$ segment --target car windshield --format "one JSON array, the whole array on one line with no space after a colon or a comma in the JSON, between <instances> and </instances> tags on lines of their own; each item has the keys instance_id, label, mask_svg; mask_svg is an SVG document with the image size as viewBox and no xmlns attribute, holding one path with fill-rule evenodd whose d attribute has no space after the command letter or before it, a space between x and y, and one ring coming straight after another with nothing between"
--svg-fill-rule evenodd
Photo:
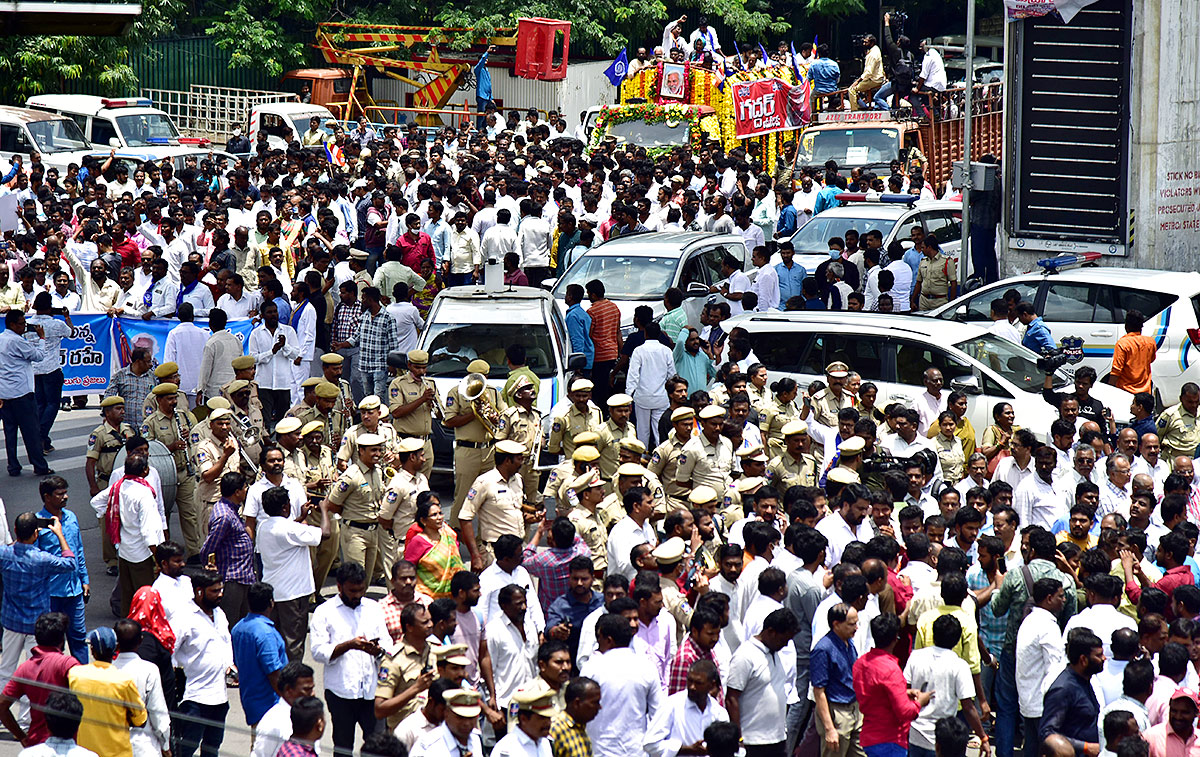
<instances>
[{"instance_id":1,"label":"car windshield","mask_svg":"<svg viewBox=\"0 0 1200 757\"><path fill-rule=\"evenodd\" d=\"M885 241L898 220L893 218L857 218L819 214L809 221L792 237L791 241L797 253L827 252L829 239L833 237L844 237L846 230L853 229L858 230L860 238L869 230L879 230Z\"/></svg>"},{"instance_id":2,"label":"car windshield","mask_svg":"<svg viewBox=\"0 0 1200 757\"><path fill-rule=\"evenodd\" d=\"M164 114L146 113L142 114L121 116L116 119L121 133L129 147L143 147L151 144L150 139L177 139L180 135L171 120Z\"/></svg>"},{"instance_id":3,"label":"car windshield","mask_svg":"<svg viewBox=\"0 0 1200 757\"><path fill-rule=\"evenodd\" d=\"M296 131L296 134L301 136L309 130L311 117L319 114L307 114L295 116L290 119ZM328 137L333 135L333 131L325 125L325 119L321 118L320 130Z\"/></svg>"},{"instance_id":4,"label":"car windshield","mask_svg":"<svg viewBox=\"0 0 1200 757\"><path fill-rule=\"evenodd\" d=\"M642 121L629 121L609 125L607 136L615 137L618 144L629 144L649 148L687 145L689 131L687 121L674 122L673 126L665 122L649 123Z\"/></svg>"},{"instance_id":5,"label":"car windshield","mask_svg":"<svg viewBox=\"0 0 1200 757\"><path fill-rule=\"evenodd\" d=\"M807 165L823 165L832 159L844 168L860 167L877 164L886 167L890 161L899 157L900 145L899 129L893 128L847 128L843 129L823 129L811 132L811 139L802 139L802 150L799 157L801 163Z\"/></svg>"},{"instance_id":6,"label":"car windshield","mask_svg":"<svg viewBox=\"0 0 1200 757\"><path fill-rule=\"evenodd\" d=\"M75 121L66 118L59 120L52 120L30 121L27 126L35 141L38 150L45 154L76 151L91 149L91 145L83 135Z\"/></svg>"},{"instance_id":7,"label":"car windshield","mask_svg":"<svg viewBox=\"0 0 1200 757\"><path fill-rule=\"evenodd\" d=\"M562 297L569 283L584 286L593 279L598 279L604 284L607 298L625 300L659 300L672 284L678 258L626 255L611 255L589 253L579 260L555 285L554 292L557 297Z\"/></svg>"},{"instance_id":8,"label":"car windshield","mask_svg":"<svg viewBox=\"0 0 1200 757\"><path fill-rule=\"evenodd\" d=\"M503 379L508 375L505 359L505 350L508 345L521 344L526 347L527 365L540 378L549 378L555 375L557 368L549 329L543 324L434 323L430 326L425 341L425 348L430 354L428 375L442 377L459 377L467 375L467 366L473 359L482 358L491 365L490 378Z\"/></svg>"},{"instance_id":9,"label":"car windshield","mask_svg":"<svg viewBox=\"0 0 1200 757\"><path fill-rule=\"evenodd\" d=\"M993 334L986 333L959 343L955 347L991 369L1024 391L1032 393L1041 392L1045 374L1036 365L1037 355L1030 350ZM1056 373L1052 385L1059 387L1068 383L1066 377L1060 373Z\"/></svg>"}]
</instances>

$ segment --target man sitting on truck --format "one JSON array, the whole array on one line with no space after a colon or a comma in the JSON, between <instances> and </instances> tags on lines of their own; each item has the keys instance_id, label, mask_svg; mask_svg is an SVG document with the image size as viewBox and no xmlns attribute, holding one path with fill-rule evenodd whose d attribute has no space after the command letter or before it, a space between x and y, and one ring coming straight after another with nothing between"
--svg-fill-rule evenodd
<instances>
[{"instance_id":1,"label":"man sitting on truck","mask_svg":"<svg viewBox=\"0 0 1200 757\"><path fill-rule=\"evenodd\" d=\"M864 36L863 45L865 52L864 66L862 74L849 86L849 94L851 101L851 109L857 111L869 107L866 101L859 98L867 96L882 86L885 80L882 62L882 53L873 34L868 34Z\"/></svg>"}]
</instances>

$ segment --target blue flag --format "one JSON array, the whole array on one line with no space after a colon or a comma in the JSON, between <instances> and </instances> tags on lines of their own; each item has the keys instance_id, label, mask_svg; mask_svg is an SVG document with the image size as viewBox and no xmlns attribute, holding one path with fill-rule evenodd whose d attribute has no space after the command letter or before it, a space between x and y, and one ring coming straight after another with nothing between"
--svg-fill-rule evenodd
<instances>
[{"instance_id":1,"label":"blue flag","mask_svg":"<svg viewBox=\"0 0 1200 757\"><path fill-rule=\"evenodd\" d=\"M759 47L761 59L764 65L769 66L771 65L769 57L766 49L764 45L760 41Z\"/></svg>"},{"instance_id":2,"label":"blue flag","mask_svg":"<svg viewBox=\"0 0 1200 757\"><path fill-rule=\"evenodd\" d=\"M624 47L615 59L605 71L604 73L613 85L619 87L626 76L628 67L627 51Z\"/></svg>"}]
</instances>

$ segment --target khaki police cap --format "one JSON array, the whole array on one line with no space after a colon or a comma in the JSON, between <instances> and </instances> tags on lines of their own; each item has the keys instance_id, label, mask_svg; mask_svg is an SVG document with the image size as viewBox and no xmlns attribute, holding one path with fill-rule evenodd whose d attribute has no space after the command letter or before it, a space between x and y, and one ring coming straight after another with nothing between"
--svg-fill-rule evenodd
<instances>
[{"instance_id":1,"label":"khaki police cap","mask_svg":"<svg viewBox=\"0 0 1200 757\"><path fill-rule=\"evenodd\" d=\"M533 382L527 375L520 375L515 379L511 388L513 393L514 394L526 388L533 389Z\"/></svg>"},{"instance_id":2,"label":"khaki police cap","mask_svg":"<svg viewBox=\"0 0 1200 757\"><path fill-rule=\"evenodd\" d=\"M246 390L250 387L250 382L244 379L238 379L231 382L228 387L230 394L235 394L241 391Z\"/></svg>"},{"instance_id":3,"label":"khaki police cap","mask_svg":"<svg viewBox=\"0 0 1200 757\"><path fill-rule=\"evenodd\" d=\"M695 411L689 407L681 407L676 409L671 413L670 418L672 423L678 422L684 420L689 420L695 418Z\"/></svg>"},{"instance_id":4,"label":"khaki police cap","mask_svg":"<svg viewBox=\"0 0 1200 757\"><path fill-rule=\"evenodd\" d=\"M512 455L522 455L528 451L524 445L512 440L502 440L495 445L496 452Z\"/></svg>"},{"instance_id":5,"label":"khaki police cap","mask_svg":"<svg viewBox=\"0 0 1200 757\"><path fill-rule=\"evenodd\" d=\"M231 409L231 404L229 400L222 396L210 397L205 403L205 406L212 410L223 409Z\"/></svg>"},{"instance_id":6,"label":"khaki police cap","mask_svg":"<svg viewBox=\"0 0 1200 757\"><path fill-rule=\"evenodd\" d=\"M469 665L469 660L466 655L467 644L448 644L446 645L435 645L432 650L437 662L455 665L465 666Z\"/></svg>"},{"instance_id":7,"label":"khaki police cap","mask_svg":"<svg viewBox=\"0 0 1200 757\"><path fill-rule=\"evenodd\" d=\"M570 384L569 391L573 392L578 391L590 391L595 388L593 382L584 378L577 378Z\"/></svg>"},{"instance_id":8,"label":"khaki police cap","mask_svg":"<svg viewBox=\"0 0 1200 757\"><path fill-rule=\"evenodd\" d=\"M372 410L381 407L381 399L376 395L372 394L365 397L360 401L358 406L360 410Z\"/></svg>"},{"instance_id":9,"label":"khaki police cap","mask_svg":"<svg viewBox=\"0 0 1200 757\"><path fill-rule=\"evenodd\" d=\"M365 251L356 249L352 249L350 253L350 257L355 260L366 260L368 257L368 253Z\"/></svg>"},{"instance_id":10,"label":"khaki police cap","mask_svg":"<svg viewBox=\"0 0 1200 757\"><path fill-rule=\"evenodd\" d=\"M152 389L152 393L156 396L164 396L176 394L179 390L178 384L168 382L157 385Z\"/></svg>"},{"instance_id":11,"label":"khaki police cap","mask_svg":"<svg viewBox=\"0 0 1200 757\"><path fill-rule=\"evenodd\" d=\"M384 445L385 439L382 435L370 433L364 433L357 436L357 444L359 448Z\"/></svg>"},{"instance_id":12,"label":"khaki police cap","mask_svg":"<svg viewBox=\"0 0 1200 757\"><path fill-rule=\"evenodd\" d=\"M635 438L624 438L619 443L620 450L622 449L640 454L646 454L646 447L641 441Z\"/></svg>"},{"instance_id":13,"label":"khaki police cap","mask_svg":"<svg viewBox=\"0 0 1200 757\"><path fill-rule=\"evenodd\" d=\"M208 415L208 419L210 422L231 416L232 412L226 408L219 408L214 410Z\"/></svg>"},{"instance_id":14,"label":"khaki police cap","mask_svg":"<svg viewBox=\"0 0 1200 757\"><path fill-rule=\"evenodd\" d=\"M592 462L598 459L600 455L596 447L589 445L581 445L576 447L572 454L572 460L576 462Z\"/></svg>"},{"instance_id":15,"label":"khaki police cap","mask_svg":"<svg viewBox=\"0 0 1200 757\"><path fill-rule=\"evenodd\" d=\"M404 437L399 442L398 447L398 451L402 453L412 453L424 449L424 440L413 437Z\"/></svg>"},{"instance_id":16,"label":"khaki police cap","mask_svg":"<svg viewBox=\"0 0 1200 757\"><path fill-rule=\"evenodd\" d=\"M633 401L633 398L627 394L619 393L610 396L606 403L608 407L621 407L631 405Z\"/></svg>"},{"instance_id":17,"label":"khaki police cap","mask_svg":"<svg viewBox=\"0 0 1200 757\"><path fill-rule=\"evenodd\" d=\"M518 690L512 697L512 702L521 710L549 717L557 711L554 702L554 692L531 688Z\"/></svg>"},{"instance_id":18,"label":"khaki police cap","mask_svg":"<svg viewBox=\"0 0 1200 757\"><path fill-rule=\"evenodd\" d=\"M443 697L448 709L458 716L466 718L476 718L481 714L480 699L480 694L474 691L463 689L452 689L446 691Z\"/></svg>"},{"instance_id":19,"label":"khaki police cap","mask_svg":"<svg viewBox=\"0 0 1200 757\"><path fill-rule=\"evenodd\" d=\"M475 359L470 362L467 367L468 373L479 373L486 376L490 371L491 366L487 361L480 359Z\"/></svg>"},{"instance_id":20,"label":"khaki police cap","mask_svg":"<svg viewBox=\"0 0 1200 757\"><path fill-rule=\"evenodd\" d=\"M862 453L865 448L865 441L862 437L854 436L843 441L838 447L838 452L840 456L851 457L856 456Z\"/></svg>"},{"instance_id":21,"label":"khaki police cap","mask_svg":"<svg viewBox=\"0 0 1200 757\"><path fill-rule=\"evenodd\" d=\"M717 492L712 488L706 485L698 485L693 488L689 494L688 499L691 504L696 505L703 505L711 502L715 502L718 498Z\"/></svg>"},{"instance_id":22,"label":"khaki police cap","mask_svg":"<svg viewBox=\"0 0 1200 757\"><path fill-rule=\"evenodd\" d=\"M585 431L577 434L571 439L575 445L592 445L599 442L599 436L596 432L590 431Z\"/></svg>"},{"instance_id":23,"label":"khaki police cap","mask_svg":"<svg viewBox=\"0 0 1200 757\"><path fill-rule=\"evenodd\" d=\"M685 551L685 544L682 538L678 537L672 537L661 544L651 552L658 564L673 564L679 562L684 557Z\"/></svg>"},{"instance_id":24,"label":"khaki police cap","mask_svg":"<svg viewBox=\"0 0 1200 757\"><path fill-rule=\"evenodd\" d=\"M310 388L315 387L324 381L324 379L317 377L310 377L301 382L301 388Z\"/></svg>"},{"instance_id":25,"label":"khaki police cap","mask_svg":"<svg viewBox=\"0 0 1200 757\"><path fill-rule=\"evenodd\" d=\"M617 476L645 476L648 472L644 466L636 463L623 463L617 470Z\"/></svg>"},{"instance_id":26,"label":"khaki police cap","mask_svg":"<svg viewBox=\"0 0 1200 757\"><path fill-rule=\"evenodd\" d=\"M333 353L327 353L321 356L321 362L324 364L341 364L345 362L343 356Z\"/></svg>"},{"instance_id":27,"label":"khaki police cap","mask_svg":"<svg viewBox=\"0 0 1200 757\"><path fill-rule=\"evenodd\" d=\"M325 381L321 381L316 385L315 393L318 398L327 399L333 399L338 397L340 393L339 388L331 382Z\"/></svg>"},{"instance_id":28,"label":"khaki police cap","mask_svg":"<svg viewBox=\"0 0 1200 757\"><path fill-rule=\"evenodd\" d=\"M784 437L801 434L808 434L808 426L806 422L801 420L794 420L784 425L781 432Z\"/></svg>"},{"instance_id":29,"label":"khaki police cap","mask_svg":"<svg viewBox=\"0 0 1200 757\"><path fill-rule=\"evenodd\" d=\"M860 479L857 473L851 469L840 466L835 466L827 475L827 480L837 483L844 484L860 483Z\"/></svg>"},{"instance_id":30,"label":"khaki police cap","mask_svg":"<svg viewBox=\"0 0 1200 757\"><path fill-rule=\"evenodd\" d=\"M255 357L248 355L243 355L235 358L231 361L231 367L235 370L243 370L255 367Z\"/></svg>"},{"instance_id":31,"label":"khaki police cap","mask_svg":"<svg viewBox=\"0 0 1200 757\"><path fill-rule=\"evenodd\" d=\"M833 378L842 378L847 376L849 372L849 367L845 362L839 361L834 361L827 365L825 372L825 374Z\"/></svg>"},{"instance_id":32,"label":"khaki police cap","mask_svg":"<svg viewBox=\"0 0 1200 757\"><path fill-rule=\"evenodd\" d=\"M179 367L177 363L173 362L167 362L161 364L155 368L154 372L155 378L167 378L179 372Z\"/></svg>"},{"instance_id":33,"label":"khaki police cap","mask_svg":"<svg viewBox=\"0 0 1200 757\"><path fill-rule=\"evenodd\" d=\"M298 418L292 417L286 417L278 422L275 428L276 434L288 434L297 431L301 428L302 423ZM361 437L359 437L359 443L361 446Z\"/></svg>"},{"instance_id":34,"label":"khaki police cap","mask_svg":"<svg viewBox=\"0 0 1200 757\"><path fill-rule=\"evenodd\" d=\"M762 453L763 449L762 445L755 445L753 446L745 447L738 449L735 453L736 457L754 459L756 455Z\"/></svg>"},{"instance_id":35,"label":"khaki police cap","mask_svg":"<svg viewBox=\"0 0 1200 757\"><path fill-rule=\"evenodd\" d=\"M735 483L735 487L739 493L744 494L754 491L765 484L765 479L757 476L739 478Z\"/></svg>"},{"instance_id":36,"label":"khaki police cap","mask_svg":"<svg viewBox=\"0 0 1200 757\"><path fill-rule=\"evenodd\" d=\"M309 435L311 433L322 430L324 423L318 420L314 420L304 425L300 431L302 437Z\"/></svg>"},{"instance_id":37,"label":"khaki police cap","mask_svg":"<svg viewBox=\"0 0 1200 757\"><path fill-rule=\"evenodd\" d=\"M429 361L429 354L426 350L414 349L407 352L407 360L410 365L427 365Z\"/></svg>"},{"instance_id":38,"label":"khaki police cap","mask_svg":"<svg viewBox=\"0 0 1200 757\"><path fill-rule=\"evenodd\" d=\"M124 405L125 403L124 399L117 395L112 395L114 396L107 397L102 400L100 404L101 408L106 408L118 405Z\"/></svg>"},{"instance_id":39,"label":"khaki police cap","mask_svg":"<svg viewBox=\"0 0 1200 757\"><path fill-rule=\"evenodd\" d=\"M723 417L726 415L725 409L717 405L709 405L700 410L699 416L702 420L706 420Z\"/></svg>"},{"instance_id":40,"label":"khaki police cap","mask_svg":"<svg viewBox=\"0 0 1200 757\"><path fill-rule=\"evenodd\" d=\"M598 471L594 470L589 470L575 477L571 482L570 488L577 492L582 492L588 489L604 486L604 482Z\"/></svg>"}]
</instances>

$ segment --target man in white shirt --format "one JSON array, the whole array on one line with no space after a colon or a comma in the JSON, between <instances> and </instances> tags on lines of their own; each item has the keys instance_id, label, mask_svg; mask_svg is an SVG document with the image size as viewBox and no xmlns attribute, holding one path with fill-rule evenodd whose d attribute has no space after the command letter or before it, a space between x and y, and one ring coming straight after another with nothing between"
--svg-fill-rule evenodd
<instances>
[{"instance_id":1,"label":"man in white shirt","mask_svg":"<svg viewBox=\"0 0 1200 757\"><path fill-rule=\"evenodd\" d=\"M306 502L298 519L292 519L289 493L281 487L271 487L262 494L262 508L267 517L255 530L255 551L260 554L263 565L263 580L274 588L274 618L277 629L284 640L289 660L296 661L303 658L308 629L308 610L311 596L315 590L311 559L311 549L319 546L322 540L329 537L329 524L328 513L321 509L321 527L306 524L311 506Z\"/></svg>"},{"instance_id":2,"label":"man in white shirt","mask_svg":"<svg viewBox=\"0 0 1200 757\"><path fill-rule=\"evenodd\" d=\"M947 75L943 59L939 50L932 46L932 39L926 38L920 42L920 49L923 55L920 71L916 82L918 90L931 90L941 92L947 88Z\"/></svg>"},{"instance_id":3,"label":"man in white shirt","mask_svg":"<svg viewBox=\"0 0 1200 757\"><path fill-rule=\"evenodd\" d=\"M537 603L536 593L509 584L499 590L497 598L499 611L489 618L485 630L487 648L492 661L495 690L493 694L500 712L507 712L513 696L527 681L537 675L537 652L539 645L539 630L528 607Z\"/></svg>"},{"instance_id":4,"label":"man in white shirt","mask_svg":"<svg viewBox=\"0 0 1200 757\"><path fill-rule=\"evenodd\" d=\"M273 302L264 302L259 311L264 321L252 331L249 340L249 354L255 357L256 365L255 378L259 386L258 393L263 405L264 420L271 429L291 407L292 362L300 358L299 342L295 331L289 326L280 323L277 305Z\"/></svg>"},{"instance_id":5,"label":"man in white shirt","mask_svg":"<svg viewBox=\"0 0 1200 757\"><path fill-rule=\"evenodd\" d=\"M205 752L217 753L224 735L224 723L229 707L225 676L234 662L230 632L226 616L220 606L223 595L223 583L218 571L202 570L193 572L192 578L194 603L188 611L181 610L170 621L177 638L172 658L186 676L185 688L177 710L180 716L176 730L184 751L190 747L193 753L198 747Z\"/></svg>"},{"instance_id":6,"label":"man in white shirt","mask_svg":"<svg viewBox=\"0 0 1200 757\"><path fill-rule=\"evenodd\" d=\"M199 266L193 262L187 261L181 267L179 273L179 288L175 305L177 311L180 304L187 303L192 304L195 317L207 318L209 313L215 306L211 291L208 286L199 280L200 273Z\"/></svg>"},{"instance_id":7,"label":"man in white shirt","mask_svg":"<svg viewBox=\"0 0 1200 757\"><path fill-rule=\"evenodd\" d=\"M909 744L931 753L935 751L935 727L940 719L955 716L961 707L967 721L983 739L985 748L987 744L974 703L976 692L969 664L955 653L954 648L958 646L962 633L961 621L952 615L942 615L933 624L933 645L913 651L903 671L910 689L936 692L934 697L922 708L916 720L912 722L909 733Z\"/></svg>"},{"instance_id":8,"label":"man in white shirt","mask_svg":"<svg viewBox=\"0 0 1200 757\"><path fill-rule=\"evenodd\" d=\"M870 507L870 491L861 484L851 484L844 487L839 496L838 509L818 522L817 528L828 540L825 565L830 568L838 564L845 547L853 541L868 542L874 535L871 525L866 517Z\"/></svg>"},{"instance_id":9,"label":"man in white shirt","mask_svg":"<svg viewBox=\"0 0 1200 757\"><path fill-rule=\"evenodd\" d=\"M687 673L687 688L667 697L650 723L643 741L646 753L651 757L675 757L684 746L694 748L704 740L704 730L713 722L728 721L728 713L711 694L721 680L714 661L701 659L693 662Z\"/></svg>"},{"instance_id":10,"label":"man in white shirt","mask_svg":"<svg viewBox=\"0 0 1200 757\"><path fill-rule=\"evenodd\" d=\"M510 225L511 213L508 208L500 208L496 213L496 223L485 231L480 242L482 258L486 265L490 260L501 264L507 254L516 251L517 237L514 226Z\"/></svg>"},{"instance_id":11,"label":"man in white shirt","mask_svg":"<svg viewBox=\"0 0 1200 757\"><path fill-rule=\"evenodd\" d=\"M1016 643L1016 679L1020 714L1025 719L1027 739L1043 712L1043 701L1046 691L1062 671L1067 661L1064 645L1064 636L1058 624L1058 617L1065 603L1064 589L1060 581L1052 577L1045 577L1034 582L1031 594L1034 605L1019 627Z\"/></svg>"},{"instance_id":12,"label":"man in white shirt","mask_svg":"<svg viewBox=\"0 0 1200 757\"><path fill-rule=\"evenodd\" d=\"M755 247L752 253L752 261L757 268L757 274L750 290L758 295L757 311L765 311L777 309L780 304L780 291L778 274L774 265L770 265L770 257L767 253L765 247Z\"/></svg>"},{"instance_id":13,"label":"man in white shirt","mask_svg":"<svg viewBox=\"0 0 1200 757\"><path fill-rule=\"evenodd\" d=\"M190 406L195 406L195 399L198 389L202 363L207 341L211 336L211 332L194 324L193 306L185 301L179 307L177 315L180 323L169 331L165 342L164 355L165 362L175 362L179 367L180 380L179 388L188 398Z\"/></svg>"},{"instance_id":14,"label":"man in white shirt","mask_svg":"<svg viewBox=\"0 0 1200 757\"><path fill-rule=\"evenodd\" d=\"M1137 631L1137 622L1117 609L1124 591L1122 579L1108 574L1093 574L1083 581L1089 606L1070 619L1063 630L1064 637L1077 627L1087 628L1099 636L1104 645L1106 657L1112 657L1112 636L1115 631L1124 628Z\"/></svg>"},{"instance_id":15,"label":"man in white shirt","mask_svg":"<svg viewBox=\"0 0 1200 757\"><path fill-rule=\"evenodd\" d=\"M794 680L795 671L787 672L781 650L790 645L798 625L795 617L790 611L781 608L768 615L759 634L744 641L733 654L726 679L726 702L730 722L740 727L744 745L763 748L765 753L783 753L786 736L786 713L788 694Z\"/></svg>"},{"instance_id":16,"label":"man in white shirt","mask_svg":"<svg viewBox=\"0 0 1200 757\"><path fill-rule=\"evenodd\" d=\"M665 382L677 373L672 349L661 342L662 333L658 323L651 322L645 326L645 341L634 349L630 358L626 384L633 399L637 437L649 450L657 445L653 442L661 417L670 403L664 388Z\"/></svg>"},{"instance_id":17,"label":"man in white shirt","mask_svg":"<svg viewBox=\"0 0 1200 757\"><path fill-rule=\"evenodd\" d=\"M249 318L256 316L261 299L261 295L257 290L246 291L245 286L245 281L241 274L234 273L228 280L226 293L221 295L217 303L217 307L224 310L229 320Z\"/></svg>"},{"instance_id":18,"label":"man in white shirt","mask_svg":"<svg viewBox=\"0 0 1200 757\"><path fill-rule=\"evenodd\" d=\"M293 405L300 404L303 400L303 389L301 384L310 377L312 360L315 354L316 343L316 310L309 300L309 289L306 283L299 281L292 287L290 298L293 304L289 324L296 334L299 355L294 359L291 367L292 379L290 390L290 400Z\"/></svg>"},{"instance_id":19,"label":"man in white shirt","mask_svg":"<svg viewBox=\"0 0 1200 757\"><path fill-rule=\"evenodd\" d=\"M281 744L292 737L291 706L298 698L314 695L314 672L312 668L300 661L291 661L279 670L275 683L280 695L280 700L266 712L256 725L254 743L250 757L273 757Z\"/></svg>"},{"instance_id":20,"label":"man in white shirt","mask_svg":"<svg viewBox=\"0 0 1200 757\"><path fill-rule=\"evenodd\" d=\"M989 332L1016 344L1021 344L1022 336L1020 331L1009 318L1009 305L1004 299L996 298L990 302L990 317L993 323L988 328Z\"/></svg>"},{"instance_id":21,"label":"man in white shirt","mask_svg":"<svg viewBox=\"0 0 1200 757\"><path fill-rule=\"evenodd\" d=\"M918 396L916 404L919 416L919 421L917 430L919 435L926 435L930 427L936 427L939 414L946 410L948 394L943 391L943 377L941 371L936 368L927 368L923 375L923 380L926 390Z\"/></svg>"},{"instance_id":22,"label":"man in white shirt","mask_svg":"<svg viewBox=\"0 0 1200 757\"><path fill-rule=\"evenodd\" d=\"M157 665L141 658L137 652L144 633L151 633L132 620L126 618L116 621L114 628L117 640L117 654L113 662L113 667L124 672L134 680L147 712L147 722L143 725L130 728L130 743L135 757L160 754L165 749L170 749L171 721L163 691L161 675Z\"/></svg>"},{"instance_id":23,"label":"man in white shirt","mask_svg":"<svg viewBox=\"0 0 1200 757\"><path fill-rule=\"evenodd\" d=\"M210 312L209 321L211 336L203 345L196 390L198 398L197 405L202 404L205 399L220 396L222 387L234 380L235 376L232 361L243 354L243 346L241 340L226 328L227 322L226 312L220 307Z\"/></svg>"},{"instance_id":24,"label":"man in white shirt","mask_svg":"<svg viewBox=\"0 0 1200 757\"><path fill-rule=\"evenodd\" d=\"M649 519L655 505L649 489L636 485L623 495L622 500L626 515L613 526L609 533L607 544L607 570L609 575L619 575L630 579L635 572L630 558L633 548L641 544L657 545L657 535Z\"/></svg>"},{"instance_id":25,"label":"man in white shirt","mask_svg":"<svg viewBox=\"0 0 1200 757\"><path fill-rule=\"evenodd\" d=\"M119 584L121 595L121 617L127 616L134 592L142 586L150 585L155 579L155 563L152 549L163 542L165 527L151 486L137 479L145 479L149 470L148 458L140 455L130 455L125 462L124 478L118 478L119 488L115 493L110 487L101 491L91 499L91 506L101 518L110 506L119 508L121 538L118 547Z\"/></svg>"},{"instance_id":26,"label":"man in white shirt","mask_svg":"<svg viewBox=\"0 0 1200 757\"><path fill-rule=\"evenodd\" d=\"M482 611L485 624L491 622L499 613L499 590L505 586L514 584L525 589L528 595L528 612L539 632L543 631L545 627L544 609L539 602L530 573L521 564L523 557L523 544L521 539L515 535L507 534L497 538L493 545L494 562L479 574L481 598L479 605Z\"/></svg>"},{"instance_id":27,"label":"man in white shirt","mask_svg":"<svg viewBox=\"0 0 1200 757\"><path fill-rule=\"evenodd\" d=\"M1014 493L1024 480L1034 475L1033 470L1032 450L1036 442L1036 437L1026 429L1019 429L1012 435L1011 448L1012 454L1001 459L997 465L992 480L1008 483L1013 489Z\"/></svg>"},{"instance_id":28,"label":"man in white shirt","mask_svg":"<svg viewBox=\"0 0 1200 757\"><path fill-rule=\"evenodd\" d=\"M337 570L338 595L317 607L310 620L311 652L315 661L325 666L323 680L333 728L332 739L335 747L348 753L353 752L356 726L362 728L364 738L376 729L374 696L378 680L378 661L386 651L382 644L390 644L390 636L381 607L376 601L365 598L368 578L362 564L344 561Z\"/></svg>"},{"instance_id":29,"label":"man in white shirt","mask_svg":"<svg viewBox=\"0 0 1200 757\"><path fill-rule=\"evenodd\" d=\"M530 286L538 287L542 280L549 277L551 234L549 225L540 216L540 210L533 201L527 198L521 202L521 218L517 226L515 250L520 257L520 266L527 276Z\"/></svg>"},{"instance_id":30,"label":"man in white shirt","mask_svg":"<svg viewBox=\"0 0 1200 757\"><path fill-rule=\"evenodd\" d=\"M398 345L397 349L405 354L416 348L420 333L424 326L424 321L418 309L412 304L408 284L399 281L393 287L392 294L392 302L384 308L392 317L396 324Z\"/></svg>"},{"instance_id":31,"label":"man in white shirt","mask_svg":"<svg viewBox=\"0 0 1200 757\"><path fill-rule=\"evenodd\" d=\"M739 262L730 254L726 254L721 262L722 275L726 277L719 285L711 286L710 292L721 294L727 299L732 317L744 312L741 303L741 294L751 289L751 283L747 275L741 271Z\"/></svg>"},{"instance_id":32,"label":"man in white shirt","mask_svg":"<svg viewBox=\"0 0 1200 757\"><path fill-rule=\"evenodd\" d=\"M598 620L596 628L598 650L582 668L582 675L595 681L601 689L602 711L586 726L595 754L611 757L643 757L646 730L662 703L662 689L660 679L652 661L630 647L634 632L627 619L619 615L605 614Z\"/></svg>"},{"instance_id":33,"label":"man in white shirt","mask_svg":"<svg viewBox=\"0 0 1200 757\"><path fill-rule=\"evenodd\" d=\"M1053 447L1048 445L1039 448L1034 455L1034 475L1028 477L1015 489L1013 497L1013 507L1017 512L1022 526L1037 525L1052 531L1057 520L1067 515L1068 510L1065 503L1054 489L1053 482L1053 473L1057 458Z\"/></svg>"},{"instance_id":34,"label":"man in white shirt","mask_svg":"<svg viewBox=\"0 0 1200 757\"><path fill-rule=\"evenodd\" d=\"M1118 451L1105 457L1106 478L1100 483L1100 493L1099 504L1095 516L1098 521L1110 513L1119 513L1124 517L1128 518L1130 511L1130 501L1131 495L1130 482L1132 477L1130 459Z\"/></svg>"}]
</instances>

